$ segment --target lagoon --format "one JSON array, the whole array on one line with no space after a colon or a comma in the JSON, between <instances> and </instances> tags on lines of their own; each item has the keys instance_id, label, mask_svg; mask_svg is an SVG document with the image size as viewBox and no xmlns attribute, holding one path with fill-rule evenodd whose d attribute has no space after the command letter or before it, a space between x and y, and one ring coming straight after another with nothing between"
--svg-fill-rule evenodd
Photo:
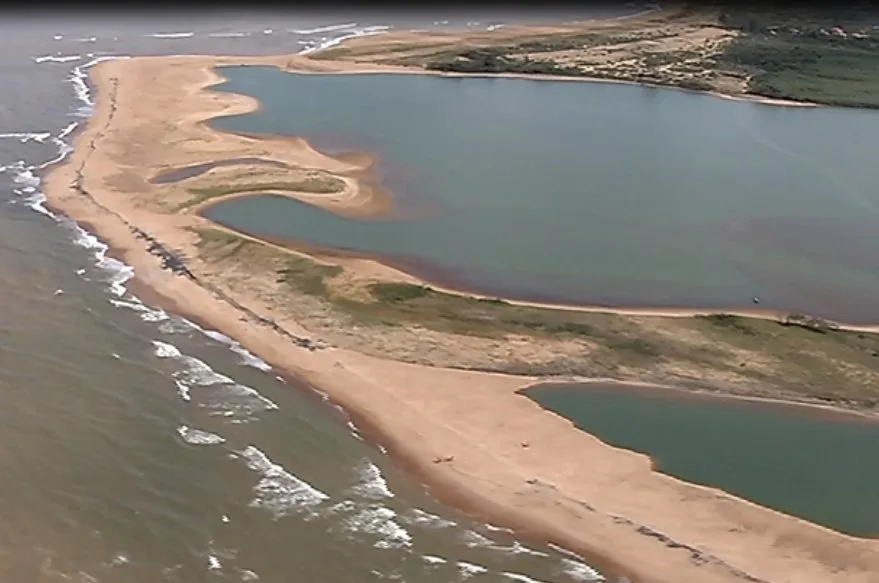
<instances>
[{"instance_id":1,"label":"lagoon","mask_svg":"<svg viewBox=\"0 0 879 583\"><path fill-rule=\"evenodd\" d=\"M596 384L583 385L543 384L527 389L523 394L611 445L650 455L659 471L692 483L713 486L770 508L855 536L879 537L879 466L874 455L879 448L879 420L847 414L830 412L810 407L794 406L686 393L678 390Z\"/></svg>"},{"instance_id":2,"label":"lagoon","mask_svg":"<svg viewBox=\"0 0 879 583\"><path fill-rule=\"evenodd\" d=\"M879 322L879 167L873 159L879 146L879 112L853 109L776 107L680 91L619 84L382 74L334 75L294 74L267 67L225 67L220 70L229 80L215 88L254 96L263 103L260 111L213 120L213 127L225 131L303 136L325 152L368 151L379 157L378 174L408 214L361 221L342 217L293 200L263 195L223 202L204 211L207 218L248 233L379 256L439 283L512 298L618 306L690 307L724 309L748 307L757 295L763 308L802 312L852 323Z\"/></svg>"}]
</instances>

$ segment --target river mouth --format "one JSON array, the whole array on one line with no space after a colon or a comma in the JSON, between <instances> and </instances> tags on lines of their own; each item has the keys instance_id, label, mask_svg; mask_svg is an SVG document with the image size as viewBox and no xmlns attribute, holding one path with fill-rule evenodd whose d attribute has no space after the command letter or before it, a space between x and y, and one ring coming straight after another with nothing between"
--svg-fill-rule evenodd
<instances>
[{"instance_id":1,"label":"river mouth","mask_svg":"<svg viewBox=\"0 0 879 583\"><path fill-rule=\"evenodd\" d=\"M879 493L873 486L879 478L879 466L871 461L872 453L879 444L879 419L807 406L762 402L639 385L594 382L582 384L552 383L534 385L519 392L544 408L570 420L580 429L595 435L608 444L650 455L657 470L688 482L715 487L759 504L856 537L873 538L879 537Z\"/></svg>"},{"instance_id":2,"label":"river mouth","mask_svg":"<svg viewBox=\"0 0 879 583\"><path fill-rule=\"evenodd\" d=\"M721 310L754 309L803 313L851 324L873 324L879 307L879 264L865 243L876 240L870 226L879 209L879 174L865 158L864 149L876 140L879 117L875 112L826 108L780 108L670 90L611 84L382 74L335 75L293 74L266 67L223 67L226 82L212 89L252 95L263 103L258 112L212 120L212 127L222 131L304 137L317 146L332 144L331 151L358 151L372 153L381 164L407 169L405 184L389 186L397 198L428 201L443 211L400 220L354 220L290 200L258 196L218 203L203 212L205 216L231 229L258 236L373 257L449 287L494 296L553 303L624 308L635 306Z\"/></svg>"}]
</instances>

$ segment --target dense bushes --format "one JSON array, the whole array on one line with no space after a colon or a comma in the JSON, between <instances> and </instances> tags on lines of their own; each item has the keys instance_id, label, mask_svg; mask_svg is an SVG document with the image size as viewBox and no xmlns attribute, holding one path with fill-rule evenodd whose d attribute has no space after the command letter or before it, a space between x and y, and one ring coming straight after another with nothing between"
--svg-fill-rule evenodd
<instances>
[{"instance_id":1,"label":"dense bushes","mask_svg":"<svg viewBox=\"0 0 879 583\"><path fill-rule=\"evenodd\" d=\"M579 74L579 69L575 67L560 66L550 60L537 60L524 57L515 59L506 57L495 50L473 50L462 53L459 58L432 62L427 64L426 68L430 70L466 73L503 73L526 74L562 75L574 75Z\"/></svg>"}]
</instances>

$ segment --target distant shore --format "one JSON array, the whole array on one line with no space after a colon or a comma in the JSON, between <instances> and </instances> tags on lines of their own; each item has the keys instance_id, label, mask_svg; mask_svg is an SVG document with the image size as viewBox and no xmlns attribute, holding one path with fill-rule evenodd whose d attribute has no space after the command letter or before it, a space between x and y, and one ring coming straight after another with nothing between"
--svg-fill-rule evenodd
<instances>
[{"instance_id":1,"label":"distant shore","mask_svg":"<svg viewBox=\"0 0 879 583\"><path fill-rule=\"evenodd\" d=\"M714 489L692 485L652 471L647 456L612 448L516 393L539 377L480 372L396 361L326 342L287 309L309 310L318 300L303 294L294 302L276 292L278 273L296 258L256 241L206 238L211 224L197 214L172 211L193 196L185 184L150 185L149 178L163 169L244 156L272 159L345 178L363 170L358 165L320 154L303 141L240 136L213 131L206 122L218 116L250 112L259 105L251 98L206 90L220 79L214 67L233 64L272 65L304 72L399 72L400 68L287 57L180 57L140 58L102 63L90 71L97 88L97 110L76 142L72 157L46 179L48 204L89 226L112 246L114 253L134 267L138 284L153 290L155 300L174 311L210 324L271 364L326 392L411 470L433 486L439 497L489 520L584 554L587 562L638 583L707 583L809 581L872 583L879 566L879 542L854 538L769 510ZM212 247L243 249L241 260L231 263L208 254ZM369 277L382 278L387 268L360 262ZM205 186L219 174L226 181L243 179L232 168L228 174L206 173ZM333 285L356 286L335 270ZM523 341L493 341L501 352ZM330 317L303 312L315 324ZM357 261L340 261L347 270ZM302 200L307 191L292 195Z\"/></svg>"}]
</instances>

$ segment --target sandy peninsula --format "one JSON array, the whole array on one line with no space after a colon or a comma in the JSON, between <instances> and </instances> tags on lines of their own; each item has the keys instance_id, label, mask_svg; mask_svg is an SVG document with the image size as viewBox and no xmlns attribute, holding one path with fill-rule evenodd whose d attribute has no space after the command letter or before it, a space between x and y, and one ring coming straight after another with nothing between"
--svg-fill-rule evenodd
<instances>
[{"instance_id":1,"label":"sandy peninsula","mask_svg":"<svg viewBox=\"0 0 879 583\"><path fill-rule=\"evenodd\" d=\"M89 72L97 90L97 108L68 161L46 179L49 204L98 233L118 255L135 268L137 281L163 306L218 328L276 367L325 392L350 412L366 432L427 483L439 497L496 524L572 549L609 574L644 583L822 582L876 583L879 570L879 541L850 537L756 505L711 488L692 485L653 471L648 457L609 446L515 392L537 381L543 374L504 374L464 369L490 369L505 359L521 364L596 359L607 347L598 340L570 336L565 327L558 337L534 339L525 332L506 328L496 335L470 335L406 321L403 326L342 318L325 298L348 292L350 304L369 291L362 281L408 281L405 275L360 257L310 257L281 245L225 231L198 214L198 208L225 197L266 191L353 214L379 212L388 202L368 183L369 158L333 159L313 149L303 140L223 134L209 128L210 118L254 110L259 104L249 97L209 91L220 79L213 67L234 64L273 65L302 72L415 71L398 66L286 56L282 57L138 58L101 63ZM640 380L705 378L733 392L749 393L784 357L731 342L720 359L736 358L767 369L751 379L735 365L723 370L708 361L704 368L676 356L657 361L621 360L613 371L591 369L580 374ZM680 317L681 324L643 314L628 320L594 320L620 331L694 347L710 341L718 323ZM153 178L170 169L245 157L276 161L289 169L257 164L220 166L182 181L159 184ZM855 366L848 353L828 356L844 372ZM857 382L876 383L877 372L858 370ZM837 350L809 343L809 350ZM285 277L299 286L283 288Z\"/></svg>"}]
</instances>

